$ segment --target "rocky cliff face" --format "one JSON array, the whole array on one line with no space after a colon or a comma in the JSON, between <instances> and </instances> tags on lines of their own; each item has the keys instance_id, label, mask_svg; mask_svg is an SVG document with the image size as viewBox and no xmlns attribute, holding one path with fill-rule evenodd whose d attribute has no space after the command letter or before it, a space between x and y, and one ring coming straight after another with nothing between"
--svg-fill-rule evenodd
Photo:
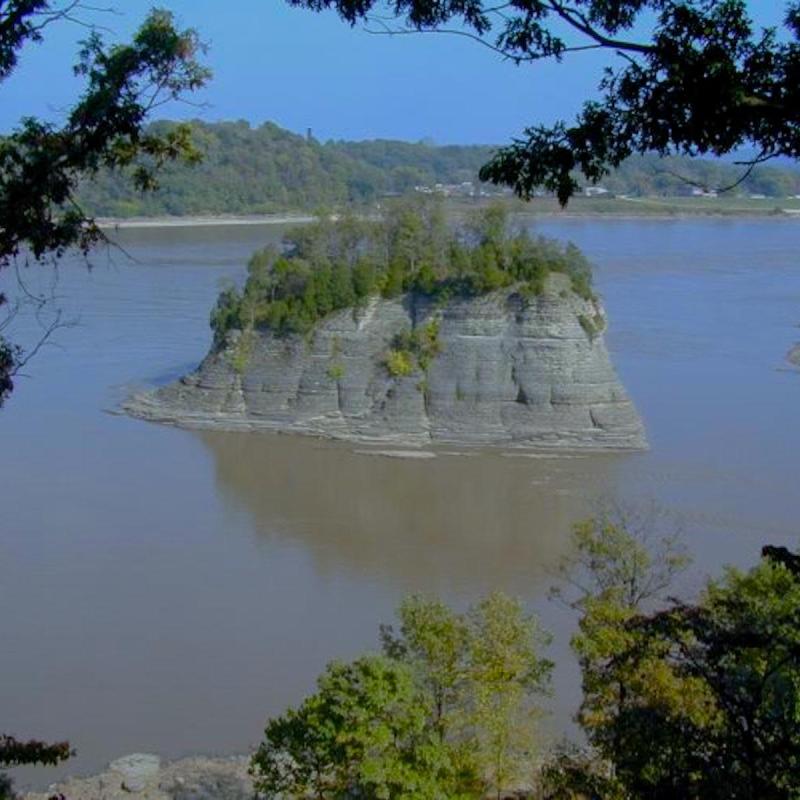
<instances>
[{"instance_id":1,"label":"rocky cliff face","mask_svg":"<svg viewBox=\"0 0 800 800\"><path fill-rule=\"evenodd\" d=\"M278 338L268 332L242 334L236 331L208 354L196 372L167 387L130 399L126 409L137 416L189 426L266 429L300 432L357 440L418 444L443 443L488 444L585 449L637 449L646 446L641 421L612 368L602 335L606 320L600 306L573 294L564 275L551 275L544 293L527 301L515 291L505 290L477 298L453 299L443 305L413 294L390 300L373 300L364 310L335 313L318 324L311 335ZM435 355L411 360L412 374L387 368L387 358L397 337L413 329L435 331Z\"/></svg>"}]
</instances>

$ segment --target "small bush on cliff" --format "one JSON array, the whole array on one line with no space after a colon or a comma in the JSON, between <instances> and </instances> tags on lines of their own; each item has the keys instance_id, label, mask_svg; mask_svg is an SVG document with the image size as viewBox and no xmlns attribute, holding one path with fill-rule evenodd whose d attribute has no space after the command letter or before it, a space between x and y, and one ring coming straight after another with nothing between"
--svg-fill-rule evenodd
<instances>
[{"instance_id":1,"label":"small bush on cliff","mask_svg":"<svg viewBox=\"0 0 800 800\"><path fill-rule=\"evenodd\" d=\"M388 353L385 360L385 365L388 372L392 377L402 377L411 375L415 369L413 356L409 351L400 349L391 349Z\"/></svg>"},{"instance_id":2,"label":"small bush on cliff","mask_svg":"<svg viewBox=\"0 0 800 800\"><path fill-rule=\"evenodd\" d=\"M441 299L459 295L478 295L515 285L531 296L542 293L547 275L555 271L569 275L575 292L587 299L592 298L590 265L578 249L570 244L565 246L542 237L534 238L524 231L511 233L504 207L490 206L456 227L448 225L441 202L429 197L388 202L379 219L361 219L349 214L334 220L323 216L311 224L294 229L286 235L281 248L268 247L256 252L249 261L247 281L241 293L230 287L221 293L210 322L219 340L228 330L265 327L280 335L308 332L320 319L337 310L365 305L371 296L395 297L410 290Z\"/></svg>"},{"instance_id":3,"label":"small bush on cliff","mask_svg":"<svg viewBox=\"0 0 800 800\"><path fill-rule=\"evenodd\" d=\"M327 374L330 379L334 381L339 381L343 379L345 375L345 368L343 364L339 362L337 362L330 365L327 371Z\"/></svg>"},{"instance_id":4,"label":"small bush on cliff","mask_svg":"<svg viewBox=\"0 0 800 800\"><path fill-rule=\"evenodd\" d=\"M407 375L411 374L418 369L423 372L427 371L432 361L441 351L441 344L439 340L440 323L438 319L433 319L424 324L394 336L392 347L385 362L389 373L394 376Z\"/></svg>"},{"instance_id":5,"label":"small bush on cliff","mask_svg":"<svg viewBox=\"0 0 800 800\"><path fill-rule=\"evenodd\" d=\"M605 318L601 313L597 312L591 317L583 314L578 314L578 321L581 327L590 339L593 340L605 330Z\"/></svg>"}]
</instances>

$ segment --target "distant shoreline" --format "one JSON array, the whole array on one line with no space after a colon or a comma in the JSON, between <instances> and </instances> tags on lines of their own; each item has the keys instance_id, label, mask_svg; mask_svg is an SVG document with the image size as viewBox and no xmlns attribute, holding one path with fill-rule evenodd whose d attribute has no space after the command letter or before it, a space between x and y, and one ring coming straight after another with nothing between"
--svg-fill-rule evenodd
<instances>
[{"instance_id":1,"label":"distant shoreline","mask_svg":"<svg viewBox=\"0 0 800 800\"><path fill-rule=\"evenodd\" d=\"M172 228L193 227L297 224L311 222L315 218L308 214L287 214L269 215L220 215L176 216L172 217L168 216L121 218L97 218L97 224L103 229Z\"/></svg>"},{"instance_id":2,"label":"distant shoreline","mask_svg":"<svg viewBox=\"0 0 800 800\"><path fill-rule=\"evenodd\" d=\"M628 207L624 210L565 210L522 210L512 209L513 216L552 219L633 220L674 221L702 218L750 218L783 220L800 219L800 212L794 209L771 210L743 209L739 210L725 209L689 209L657 211L643 210L638 213ZM119 218L97 218L98 226L104 230L147 229L304 224L316 219L312 214L287 213L268 215L230 215L166 216Z\"/></svg>"}]
</instances>

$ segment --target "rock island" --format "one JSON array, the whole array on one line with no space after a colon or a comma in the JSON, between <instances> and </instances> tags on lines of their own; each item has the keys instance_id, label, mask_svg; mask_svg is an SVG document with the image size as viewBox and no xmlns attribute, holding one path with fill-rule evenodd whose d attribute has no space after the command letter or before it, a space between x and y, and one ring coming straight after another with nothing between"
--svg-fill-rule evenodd
<instances>
[{"instance_id":1,"label":"rock island","mask_svg":"<svg viewBox=\"0 0 800 800\"><path fill-rule=\"evenodd\" d=\"M502 208L490 207L453 229L435 201L415 201L389 206L380 219L324 219L288 234L281 248L266 248L252 256L244 289L225 289L212 314L215 343L196 371L172 384L131 398L125 408L138 417L186 426L295 432L361 441L420 446L441 443L591 450L628 450L646 447L642 423L614 370L603 339L607 315L591 287L591 269L578 248L511 230Z\"/></svg>"}]
</instances>

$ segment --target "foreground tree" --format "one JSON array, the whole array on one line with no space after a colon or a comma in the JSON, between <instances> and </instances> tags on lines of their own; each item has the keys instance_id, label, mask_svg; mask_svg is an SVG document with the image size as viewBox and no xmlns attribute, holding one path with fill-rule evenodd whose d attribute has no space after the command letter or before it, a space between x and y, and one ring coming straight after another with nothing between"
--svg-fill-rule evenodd
<instances>
[{"instance_id":1,"label":"foreground tree","mask_svg":"<svg viewBox=\"0 0 800 800\"><path fill-rule=\"evenodd\" d=\"M481 0L392 0L388 19L380 0L287 0L292 5L318 10L333 7L351 25L363 20L382 33L437 31L470 36L520 66L551 58L559 61L586 49L608 51L611 62L600 83L601 101L586 102L574 123L530 127L509 146L500 150L481 172L482 179L509 185L525 199L538 187L554 192L564 205L579 187L575 171L596 182L633 153L727 154L742 146L756 147L757 155L747 162L748 167L779 156L800 157L800 3L787 3L783 30L758 30L751 21L745 0L616 0L519 0L498 4Z\"/></svg>"},{"instance_id":2,"label":"foreground tree","mask_svg":"<svg viewBox=\"0 0 800 800\"><path fill-rule=\"evenodd\" d=\"M461 798L447 750L435 735L429 724L429 708L419 691L408 667L388 658L367 656L349 664L332 663L318 681L318 692L305 700L301 707L267 723L264 742L253 757L252 768L257 788L265 797L308 796L319 798L341 798L359 796L382 798Z\"/></svg>"},{"instance_id":3,"label":"foreground tree","mask_svg":"<svg viewBox=\"0 0 800 800\"><path fill-rule=\"evenodd\" d=\"M660 667L672 677L682 696L674 699L660 695L657 685L644 686L628 713L613 721L614 728L641 734L626 737L630 746L617 766L626 783L642 797L698 796L712 800L796 800L800 795L800 579L784 564L765 558L749 572L729 569L721 580L711 582L696 605L675 603L665 610L633 621L630 628L662 656ZM641 651L624 650L621 659L638 663Z\"/></svg>"},{"instance_id":4,"label":"foreground tree","mask_svg":"<svg viewBox=\"0 0 800 800\"><path fill-rule=\"evenodd\" d=\"M542 714L539 704L540 697L547 691L553 664L540 656L543 648L551 638L541 630L535 617L526 614L518 601L499 593L494 593L478 604L468 615L470 629L466 701L469 730L474 737L481 767L490 788L499 799L502 791L520 787L529 779L541 742L537 740L538 722Z\"/></svg>"},{"instance_id":5,"label":"foreground tree","mask_svg":"<svg viewBox=\"0 0 800 800\"><path fill-rule=\"evenodd\" d=\"M268 798L289 795L323 798L365 797L425 800L472 800L513 788L530 767L535 725L540 715L536 700L547 688L551 664L539 654L546 640L534 618L527 616L518 602L501 594L492 594L465 614L458 614L439 601L416 596L408 598L399 609L399 628L382 627L384 655L361 658L351 664L331 664L318 682L318 690L297 709L267 723L264 741L251 762L258 790Z\"/></svg>"},{"instance_id":6,"label":"foreground tree","mask_svg":"<svg viewBox=\"0 0 800 800\"><path fill-rule=\"evenodd\" d=\"M641 730L633 731L615 723L625 717L645 688L657 686L662 694L677 697L687 690L662 665L663 650L651 647L645 636L629 626L631 621L647 611L660 607L679 574L688 564L688 558L678 538L673 534L653 535L658 520L655 511L637 513L633 511L609 510L597 517L577 524L573 530L573 552L559 566L561 582L553 592L579 613L579 626L571 641L581 669L583 696L577 719L597 751L615 767L622 762L635 736L650 735ZM620 653L638 651L642 657L632 660L620 659Z\"/></svg>"},{"instance_id":7,"label":"foreground tree","mask_svg":"<svg viewBox=\"0 0 800 800\"><path fill-rule=\"evenodd\" d=\"M106 45L97 30L92 30L81 47L74 73L85 81L85 90L61 126L28 117L10 135L0 138L0 270L18 259L40 261L60 258L68 248L76 247L85 252L104 238L99 227L75 201L78 184L102 170L129 170L134 186L143 190L155 188L157 171L165 162L179 159L191 162L200 156L192 144L188 126L180 125L161 132L144 130L150 111L202 86L210 74L197 60L202 47L194 30L178 30L170 11L152 10L129 44ZM11 75L25 46L40 41L51 24L68 24L78 16L98 10L73 1L61 3L44 0L10 0L0 3L0 84ZM0 320L0 405L13 389L13 379L27 360L25 352L2 337L16 307L0 292L0 306L9 314Z\"/></svg>"},{"instance_id":8,"label":"foreground tree","mask_svg":"<svg viewBox=\"0 0 800 800\"><path fill-rule=\"evenodd\" d=\"M583 522L575 531L575 554L564 563L565 593L581 615L573 644L581 666L584 696L578 718L606 771L596 763L563 756L551 762L549 778L574 787L604 785L609 796L647 799L683 797L796 800L800 778L800 578L795 555L783 548L766 548L762 562L748 572L728 570L722 580L710 582L695 604L665 598L686 558L671 538L662 539L657 550L619 524L606 519Z\"/></svg>"}]
</instances>

